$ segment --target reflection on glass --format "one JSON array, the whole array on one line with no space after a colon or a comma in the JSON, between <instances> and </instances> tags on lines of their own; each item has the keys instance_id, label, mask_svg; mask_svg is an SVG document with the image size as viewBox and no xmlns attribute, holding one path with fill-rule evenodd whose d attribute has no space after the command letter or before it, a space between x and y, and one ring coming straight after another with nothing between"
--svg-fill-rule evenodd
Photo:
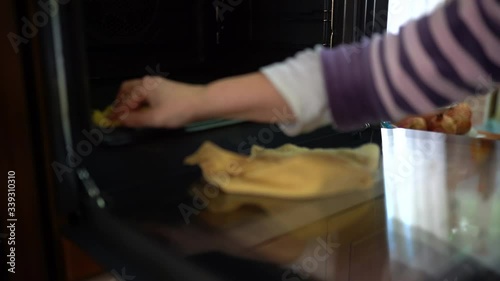
<instances>
[{"instance_id":1,"label":"reflection on glass","mask_svg":"<svg viewBox=\"0 0 500 281\"><path fill-rule=\"evenodd\" d=\"M409 130L384 130L383 139L383 156L386 202L389 235L400 235L406 238L402 241L389 236L389 243L391 253L397 253L396 258L401 261L411 262L413 267L425 272L429 267L428 262L433 260L417 258L418 253L414 241L413 228L417 228L427 232L440 239L447 239L448 208L446 188L447 183L446 174L446 149L444 134L430 133L428 138L424 139L412 138L408 136ZM403 224L394 224L395 220Z\"/></svg>"},{"instance_id":2,"label":"reflection on glass","mask_svg":"<svg viewBox=\"0 0 500 281\"><path fill-rule=\"evenodd\" d=\"M388 235L391 260L399 262L426 274L437 275L455 264L470 258L480 261L485 266L500 272L500 183L500 147L493 141L474 139L466 137L447 136L443 134L400 129L382 129L384 170Z\"/></svg>"}]
</instances>

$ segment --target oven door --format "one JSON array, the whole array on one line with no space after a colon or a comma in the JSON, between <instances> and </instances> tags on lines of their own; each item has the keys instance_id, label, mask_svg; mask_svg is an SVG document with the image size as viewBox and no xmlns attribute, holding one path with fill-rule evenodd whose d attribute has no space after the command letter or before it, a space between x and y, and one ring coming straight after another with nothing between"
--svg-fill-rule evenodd
<instances>
[{"instance_id":1,"label":"oven door","mask_svg":"<svg viewBox=\"0 0 500 281\"><path fill-rule=\"evenodd\" d=\"M94 79L102 79L135 77L147 74L160 65L163 73L185 80L199 80L208 81L226 76L254 71L260 67L286 58L301 50L320 44L330 47L343 43L350 43L375 32L383 32L386 26L387 12L387 1L312 0L308 1L300 0L289 1L285 0L268 1L262 0L188 0L184 1L136 0L121 1L85 0L83 4L87 52L89 63L89 76Z\"/></svg>"},{"instance_id":2,"label":"oven door","mask_svg":"<svg viewBox=\"0 0 500 281\"><path fill-rule=\"evenodd\" d=\"M295 138L290 138L268 126L250 123L234 124L210 130L180 131L159 130L140 141L117 145L103 143L106 132L98 132L90 123L90 113L93 108L110 104L120 83L125 79L148 74L150 69L167 74L169 78L193 82L205 82L224 76L256 70L262 66L285 58L304 48L320 44L330 46L348 41L343 34L354 33L354 27L369 21L358 10L367 11L368 2L356 1L356 6L350 6L352 1L255 1L196 1L71 1L59 7L59 13L51 18L49 27L41 32L47 64L45 75L50 94L47 98L51 114L55 152L53 163L60 163L54 172L59 180L60 214L71 218L71 223L64 226L65 234L91 254L111 272L126 273L141 280L209 280L224 268L224 262L214 265L219 271L201 266L194 261L177 255L176 245L162 240L138 226L146 222L183 223L183 217L178 207L191 199L187 191L191 184L200 178L199 170L184 166L182 159L196 149L204 140L210 140L229 150L245 152L252 143L274 148L284 143L292 143L312 147L352 147L369 142L380 142L379 130L370 128L356 132L340 133L329 127ZM71 196L78 201L66 201Z\"/></svg>"},{"instance_id":3,"label":"oven door","mask_svg":"<svg viewBox=\"0 0 500 281\"><path fill-rule=\"evenodd\" d=\"M118 1L88 0L83 2L86 40L90 78L97 79L123 78L141 76L148 73L148 66L153 69L158 65L172 77L192 81L197 79L207 81L230 75L255 71L260 67L286 58L301 50L319 44L330 46L332 1L318 0L271 1L259 0L189 0L183 1L139 0Z\"/></svg>"}]
</instances>

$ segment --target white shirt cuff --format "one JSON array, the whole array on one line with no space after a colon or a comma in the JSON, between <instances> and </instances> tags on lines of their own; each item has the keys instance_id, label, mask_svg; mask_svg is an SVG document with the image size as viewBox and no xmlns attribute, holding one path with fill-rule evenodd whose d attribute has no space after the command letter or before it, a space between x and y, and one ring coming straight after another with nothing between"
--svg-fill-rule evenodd
<instances>
[{"instance_id":1,"label":"white shirt cuff","mask_svg":"<svg viewBox=\"0 0 500 281\"><path fill-rule=\"evenodd\" d=\"M320 51L323 47L318 45L313 49L307 49L298 53L295 57L286 59L284 62L277 63L261 68L261 72L266 76L281 94L288 104L296 117L296 121L292 124L278 124L282 131L289 136L294 136L302 133L306 133L333 122L328 105L328 100L322 67Z\"/></svg>"}]
</instances>

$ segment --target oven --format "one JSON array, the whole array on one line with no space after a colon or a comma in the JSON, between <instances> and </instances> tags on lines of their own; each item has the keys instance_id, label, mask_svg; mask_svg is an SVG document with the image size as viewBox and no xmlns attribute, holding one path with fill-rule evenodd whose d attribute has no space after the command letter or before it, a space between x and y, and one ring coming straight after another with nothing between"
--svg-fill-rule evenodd
<instances>
[{"instance_id":1,"label":"oven","mask_svg":"<svg viewBox=\"0 0 500 281\"><path fill-rule=\"evenodd\" d=\"M314 139L318 146L344 145L355 146L376 132L368 125L357 132L339 133L327 127L305 136L290 139L280 132L274 132L270 137L262 136L263 125L231 122L227 120L211 120L179 130L136 130L118 129L105 132L92 125L90 118L92 110L101 109L112 103L122 80L149 75L160 75L176 80L194 83L204 83L220 78L255 71L261 67L286 58L301 50L320 44L329 47L358 40L373 33L385 30L387 4L382 1L301 1L259 1L255 0L211 1L198 0L182 1L137 0L119 1L85 0L60 4L58 13L47 27L41 30L44 55L49 94L48 99L55 138L55 158L51 166L62 185L79 183L78 170L86 168L91 170L94 165L106 175L104 167L113 167L97 156L104 147L132 152L136 147L154 141L164 142L161 149L171 159L155 160L153 147L149 157L159 165L173 165L162 172L151 170L143 173L161 175L166 178L182 173L183 168L176 167L181 158L194 149L202 139L220 138L223 146L241 152L249 149L240 143L263 145L273 147L288 141L305 144ZM73 209L76 205L70 200L60 200L68 203L64 209ZM104 185L113 185L114 178L109 174ZM76 192L78 188L60 187L65 190L71 189ZM146 160L130 159L138 164Z\"/></svg>"},{"instance_id":2,"label":"oven","mask_svg":"<svg viewBox=\"0 0 500 281\"><path fill-rule=\"evenodd\" d=\"M182 165L183 158L195 151L203 141L210 140L229 150L247 154L252 143L272 148L288 142L307 147L355 147L368 142L381 143L380 128L369 124L353 132L338 132L328 126L298 137L288 137L264 124L226 120L210 120L176 130L156 129L114 129L106 131L91 124L91 113L112 103L122 80L149 75L160 75L171 79L194 83L204 83L224 77L255 71L261 67L285 59L299 51L319 44L329 47L352 42L385 30L387 19L387 1L365 0L194 0L172 1L150 0L64 0L41 1L15 1L18 16L46 11L48 22L37 29L37 37L18 47L26 54L23 63L27 83L34 86L30 106L40 136L38 169L50 185L55 208L51 225L89 254L111 273L135 276L140 280L219 280L206 266L212 261L223 267L227 257L211 257L180 258L174 245L157 233L148 230L147 224L181 224L186 222L180 205L193 200L187 189L201 177L199 169ZM345 202L354 202L358 199L347 198ZM238 263L233 270L245 263ZM266 271L271 277L273 270Z\"/></svg>"}]
</instances>

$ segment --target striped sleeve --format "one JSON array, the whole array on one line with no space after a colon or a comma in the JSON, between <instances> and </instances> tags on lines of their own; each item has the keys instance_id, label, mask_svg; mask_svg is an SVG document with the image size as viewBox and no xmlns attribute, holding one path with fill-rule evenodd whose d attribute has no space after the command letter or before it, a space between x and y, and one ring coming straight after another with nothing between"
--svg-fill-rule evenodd
<instances>
[{"instance_id":1,"label":"striped sleeve","mask_svg":"<svg viewBox=\"0 0 500 281\"><path fill-rule=\"evenodd\" d=\"M438 9L430 15L406 24L397 35L376 36L369 40L353 45L347 45L321 51L321 62L331 115L339 129L349 130L359 128L361 124L385 120L397 120L409 114L422 114L432 112L435 108L448 105L454 102L463 101L467 96L481 93L500 81L500 0L456 0Z\"/></svg>"}]
</instances>

